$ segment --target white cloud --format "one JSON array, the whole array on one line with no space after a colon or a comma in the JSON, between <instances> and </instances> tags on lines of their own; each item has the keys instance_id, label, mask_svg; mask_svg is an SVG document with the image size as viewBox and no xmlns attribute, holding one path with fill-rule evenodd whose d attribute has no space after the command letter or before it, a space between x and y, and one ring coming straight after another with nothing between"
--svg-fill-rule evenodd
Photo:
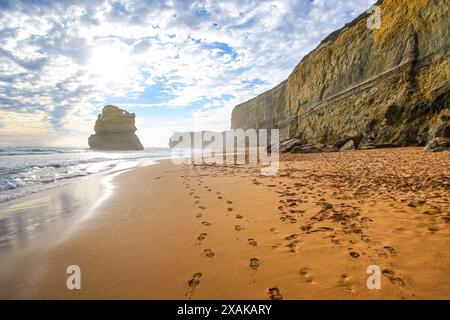
<instances>
[{"instance_id":1,"label":"white cloud","mask_svg":"<svg viewBox=\"0 0 450 320\"><path fill-rule=\"evenodd\" d=\"M118 97L133 102L117 103L142 109L151 108L190 108L189 118L184 120L186 125L159 117L161 130L153 130L152 144L166 145L167 134L180 128L220 130L226 129L233 106L276 85L285 79L302 57L306 54L328 34L370 6L373 0L336 1L314 0L218 1L213 0L195 1L82 1L53 2L34 4L17 1L0 10L0 119L21 119L21 128L3 121L0 134L12 137L15 130L22 131L18 139L23 139L38 126L45 134L45 143L50 136L61 142L64 136L83 137L89 133L101 103ZM162 99L142 94L154 84L166 92ZM139 126L145 126L153 121L147 111ZM30 114L38 115L31 121Z\"/></svg>"}]
</instances>

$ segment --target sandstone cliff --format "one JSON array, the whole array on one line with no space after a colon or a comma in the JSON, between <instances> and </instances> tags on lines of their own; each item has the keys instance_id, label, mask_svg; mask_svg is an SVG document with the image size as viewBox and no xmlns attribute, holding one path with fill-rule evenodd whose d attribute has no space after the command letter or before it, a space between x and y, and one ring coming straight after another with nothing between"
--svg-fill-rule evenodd
<instances>
[{"instance_id":1,"label":"sandstone cliff","mask_svg":"<svg viewBox=\"0 0 450 320\"><path fill-rule=\"evenodd\" d=\"M367 29L368 14L364 14L329 36L297 65L287 80L273 89L235 107L232 113L231 128L279 128L281 140L297 138L304 144L311 143L334 144L350 131L359 133L362 137L361 145L392 144L396 145L425 144L443 127L448 127L450 118L449 106L449 52L448 3L444 0L384 0L377 3L381 9L381 29Z\"/></svg>"},{"instance_id":2,"label":"sandstone cliff","mask_svg":"<svg viewBox=\"0 0 450 320\"><path fill-rule=\"evenodd\" d=\"M94 127L95 133L89 137L88 142L91 149L104 150L143 150L143 147L139 139L135 133L137 129L135 125L135 114L126 111L115 106L108 105L103 108L101 115L100 113Z\"/></svg>"}]
</instances>

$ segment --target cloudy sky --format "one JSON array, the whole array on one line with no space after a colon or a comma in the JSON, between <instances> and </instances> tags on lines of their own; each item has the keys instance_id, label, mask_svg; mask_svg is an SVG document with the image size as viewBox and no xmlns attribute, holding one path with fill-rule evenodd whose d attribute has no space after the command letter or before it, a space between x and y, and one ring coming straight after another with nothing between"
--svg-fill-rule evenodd
<instances>
[{"instance_id":1,"label":"cloudy sky","mask_svg":"<svg viewBox=\"0 0 450 320\"><path fill-rule=\"evenodd\" d=\"M91 0L71 1L32 0L12 1L0 0L0 145L31 145L86 146L88 137L92 132L96 116L104 104L115 104L137 114L138 135L145 146L166 146L171 132L189 130L225 130L229 128L232 107L276 85L286 79L297 63L327 35L369 8L375 0L228 0L180 1L176 0L118 1Z\"/></svg>"}]
</instances>

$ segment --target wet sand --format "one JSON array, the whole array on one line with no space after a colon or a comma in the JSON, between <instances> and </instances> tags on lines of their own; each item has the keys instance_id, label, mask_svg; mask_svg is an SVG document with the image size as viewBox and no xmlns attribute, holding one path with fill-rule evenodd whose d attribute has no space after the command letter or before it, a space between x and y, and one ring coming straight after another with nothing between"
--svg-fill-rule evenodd
<instances>
[{"instance_id":1,"label":"wet sand","mask_svg":"<svg viewBox=\"0 0 450 320\"><path fill-rule=\"evenodd\" d=\"M0 297L34 299L101 299L105 298L144 299L450 299L450 165L450 153L423 153L420 148L403 148L314 154L282 155L280 175L274 177L262 176L257 166L177 165L168 160L155 165L131 170L111 179L109 193L101 202L88 196L77 201L70 219L60 219L49 223L24 244L14 242L2 249L0 265ZM77 264L81 269L81 290L67 290L66 285L66 267ZM381 274L381 290L368 290L366 268L371 265L380 266ZM23 204L28 198L22 198L0 208L0 217L5 215L11 207ZM62 187L38 196L42 198L62 192ZM96 180L89 186L94 189L101 181Z\"/></svg>"}]
</instances>

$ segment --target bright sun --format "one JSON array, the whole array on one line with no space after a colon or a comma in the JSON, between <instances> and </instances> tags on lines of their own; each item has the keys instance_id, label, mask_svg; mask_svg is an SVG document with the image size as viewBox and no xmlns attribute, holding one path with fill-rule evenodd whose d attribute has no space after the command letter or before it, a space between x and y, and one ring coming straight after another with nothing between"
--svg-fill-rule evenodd
<instances>
[{"instance_id":1,"label":"bright sun","mask_svg":"<svg viewBox=\"0 0 450 320\"><path fill-rule=\"evenodd\" d=\"M107 82L112 80L121 76L126 69L128 62L128 52L118 49L120 48L108 47L105 46L96 48L89 62L89 71Z\"/></svg>"}]
</instances>

